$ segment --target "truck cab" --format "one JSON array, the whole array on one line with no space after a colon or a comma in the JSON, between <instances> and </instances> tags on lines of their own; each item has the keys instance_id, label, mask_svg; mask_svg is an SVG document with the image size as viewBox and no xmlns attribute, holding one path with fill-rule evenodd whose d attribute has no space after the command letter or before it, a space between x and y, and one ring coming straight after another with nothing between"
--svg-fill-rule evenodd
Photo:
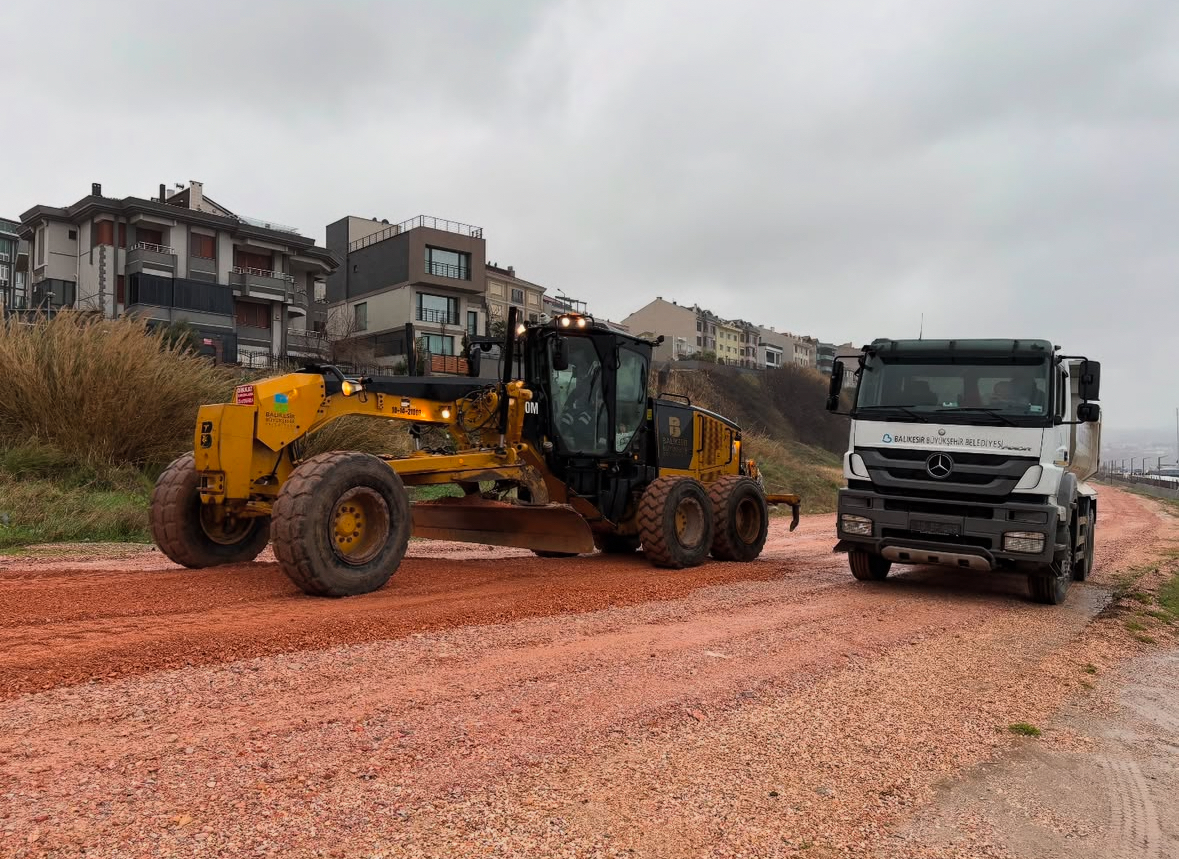
<instances>
[{"instance_id":1,"label":"truck cab","mask_svg":"<svg viewBox=\"0 0 1179 859\"><path fill-rule=\"evenodd\" d=\"M968 572L1012 571L1025 573L1034 599L1054 605L1064 601L1070 581L1084 579L1091 568L1097 499L1088 481L1098 469L1100 440L1099 364L1084 357L1062 355L1048 340L879 340L861 349L856 366L848 446L844 456L845 487L839 491L836 550L848 553L852 574L863 580L884 580L893 563L950 566ZM838 412L846 368L837 362L832 376L827 409Z\"/></svg>"}]
</instances>

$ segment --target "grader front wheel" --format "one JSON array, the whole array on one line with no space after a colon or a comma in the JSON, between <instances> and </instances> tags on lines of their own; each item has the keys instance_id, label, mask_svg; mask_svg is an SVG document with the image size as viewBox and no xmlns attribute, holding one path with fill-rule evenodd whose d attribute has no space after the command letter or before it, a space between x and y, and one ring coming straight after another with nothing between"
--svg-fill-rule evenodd
<instances>
[{"instance_id":1,"label":"grader front wheel","mask_svg":"<svg viewBox=\"0 0 1179 859\"><path fill-rule=\"evenodd\" d=\"M273 508L275 555L285 573L307 594L334 597L357 595L374 591L385 585L404 557L412 525L408 495L398 475L377 457L357 452L331 452L310 458L298 466L282 488Z\"/></svg>"},{"instance_id":2,"label":"grader front wheel","mask_svg":"<svg viewBox=\"0 0 1179 859\"><path fill-rule=\"evenodd\" d=\"M270 524L268 517L234 518L221 516L219 521L213 506L201 504L198 488L198 475L193 454L188 453L173 461L159 477L151 494L149 520L153 543L172 561L188 568L201 568L252 561L269 544Z\"/></svg>"}]
</instances>

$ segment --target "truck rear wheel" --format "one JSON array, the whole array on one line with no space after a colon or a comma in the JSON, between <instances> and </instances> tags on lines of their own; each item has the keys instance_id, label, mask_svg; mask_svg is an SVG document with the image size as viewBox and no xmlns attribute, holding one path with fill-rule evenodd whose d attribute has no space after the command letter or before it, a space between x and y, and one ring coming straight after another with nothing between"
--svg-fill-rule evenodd
<instances>
[{"instance_id":1,"label":"truck rear wheel","mask_svg":"<svg viewBox=\"0 0 1179 859\"><path fill-rule=\"evenodd\" d=\"M763 491L755 481L747 477L736 475L729 475L716 480L709 486L709 497L714 510L714 531L711 553L716 560L749 562L756 559L761 553L767 539L769 512Z\"/></svg>"},{"instance_id":2,"label":"truck rear wheel","mask_svg":"<svg viewBox=\"0 0 1179 859\"><path fill-rule=\"evenodd\" d=\"M379 458L365 453L336 451L315 456L300 464L282 487L273 508L275 554L285 572L306 594L335 597L358 595L382 588L399 566L407 548L411 527L411 518L408 495L399 476Z\"/></svg>"},{"instance_id":3,"label":"truck rear wheel","mask_svg":"<svg viewBox=\"0 0 1179 859\"><path fill-rule=\"evenodd\" d=\"M1062 558L1056 560L1044 570L1029 574L1028 581L1030 594L1035 602L1051 605L1059 605L1064 603L1073 577L1073 568L1074 554L1071 530L1066 536L1067 549Z\"/></svg>"},{"instance_id":4,"label":"truck rear wheel","mask_svg":"<svg viewBox=\"0 0 1179 859\"><path fill-rule=\"evenodd\" d=\"M678 569L697 566L705 560L712 545L714 525L712 506L704 486L695 479L683 477L663 477L657 479L647 487L640 502L638 519L643 551L655 566Z\"/></svg>"},{"instance_id":5,"label":"truck rear wheel","mask_svg":"<svg viewBox=\"0 0 1179 859\"><path fill-rule=\"evenodd\" d=\"M883 557L861 550L853 550L848 551L849 566L853 575L857 580L866 581L884 581L891 569L891 562Z\"/></svg>"},{"instance_id":6,"label":"truck rear wheel","mask_svg":"<svg viewBox=\"0 0 1179 859\"><path fill-rule=\"evenodd\" d=\"M270 517L257 517L215 520L213 506L201 504L198 488L198 475L193 454L188 453L173 461L160 476L151 493L149 522L153 543L172 561L188 568L201 568L253 561L268 544L270 537Z\"/></svg>"}]
</instances>

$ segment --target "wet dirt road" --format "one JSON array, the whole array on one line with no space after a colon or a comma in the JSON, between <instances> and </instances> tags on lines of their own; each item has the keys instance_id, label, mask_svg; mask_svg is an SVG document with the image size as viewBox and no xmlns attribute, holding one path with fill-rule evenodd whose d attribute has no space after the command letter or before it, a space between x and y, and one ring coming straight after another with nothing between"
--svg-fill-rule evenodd
<instances>
[{"instance_id":1,"label":"wet dirt road","mask_svg":"<svg viewBox=\"0 0 1179 859\"><path fill-rule=\"evenodd\" d=\"M945 778L1009 745L1009 723L1045 719L1085 683L1080 667L1096 658L1078 643L1108 599L1107 585L1121 572L1147 562L1179 529L1149 501L1103 488L1097 574L1058 608L1033 605L1020 578L901 568L884 584L856 584L832 547L832 517L807 517L793 535L777 519L766 553L754 564L711 564L693 571L652 570L640 556L549 560L510 550L421 543L382 592L340 601L305 598L271 562L190 572L161 562L159 554L0 560L0 855L176 856L590 856L962 855L897 840L892 831Z\"/></svg>"}]
</instances>

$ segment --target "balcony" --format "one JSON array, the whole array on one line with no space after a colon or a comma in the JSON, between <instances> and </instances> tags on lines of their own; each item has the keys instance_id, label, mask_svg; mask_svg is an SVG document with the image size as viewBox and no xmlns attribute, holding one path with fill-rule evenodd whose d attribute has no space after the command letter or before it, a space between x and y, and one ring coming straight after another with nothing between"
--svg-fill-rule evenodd
<instances>
[{"instance_id":1,"label":"balcony","mask_svg":"<svg viewBox=\"0 0 1179 859\"><path fill-rule=\"evenodd\" d=\"M483 228L444 219L423 215L398 224L391 225L380 231L351 242L347 248L350 253L413 229L422 227L449 232L471 238L483 238Z\"/></svg>"},{"instance_id":2,"label":"balcony","mask_svg":"<svg viewBox=\"0 0 1179 859\"><path fill-rule=\"evenodd\" d=\"M292 276L284 273L246 267L234 266L230 274L230 284L234 289L236 294L292 303L296 301L295 281Z\"/></svg>"},{"instance_id":3,"label":"balcony","mask_svg":"<svg viewBox=\"0 0 1179 859\"><path fill-rule=\"evenodd\" d=\"M416 320L420 322L425 322L443 325L458 325L458 316L457 312L452 314L447 311L429 308L418 307L416 311Z\"/></svg>"},{"instance_id":4,"label":"balcony","mask_svg":"<svg viewBox=\"0 0 1179 859\"><path fill-rule=\"evenodd\" d=\"M471 272L469 267L465 266L433 261L428 261L425 265L425 269L426 273L435 276L461 280L471 280Z\"/></svg>"},{"instance_id":5,"label":"balcony","mask_svg":"<svg viewBox=\"0 0 1179 859\"><path fill-rule=\"evenodd\" d=\"M171 247L145 242L138 242L128 247L126 265L128 274L136 273L148 268L175 274L176 264L175 250Z\"/></svg>"},{"instance_id":6,"label":"balcony","mask_svg":"<svg viewBox=\"0 0 1179 859\"><path fill-rule=\"evenodd\" d=\"M5 219L0 219L0 233L7 234L6 237L14 239L18 239L19 224Z\"/></svg>"},{"instance_id":7,"label":"balcony","mask_svg":"<svg viewBox=\"0 0 1179 859\"><path fill-rule=\"evenodd\" d=\"M190 253L189 260L189 276L195 279L217 282L217 263L216 259L197 256Z\"/></svg>"}]
</instances>

